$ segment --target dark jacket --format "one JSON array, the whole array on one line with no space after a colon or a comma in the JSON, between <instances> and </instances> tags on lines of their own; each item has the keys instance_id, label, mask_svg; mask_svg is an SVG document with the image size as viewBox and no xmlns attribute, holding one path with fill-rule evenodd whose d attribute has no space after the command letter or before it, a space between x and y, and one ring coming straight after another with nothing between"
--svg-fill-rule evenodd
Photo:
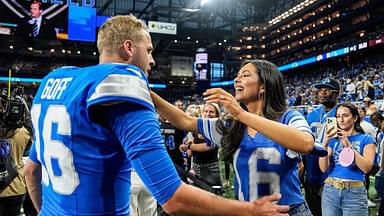
<instances>
[{"instance_id":1,"label":"dark jacket","mask_svg":"<svg viewBox=\"0 0 384 216\"><path fill-rule=\"evenodd\" d=\"M32 31L33 29L33 24L28 23L31 19L29 16L28 18L23 20L20 22L16 31L16 36L23 37L29 37L39 39L56 39L56 33L53 27L52 23L51 23L43 17L42 18L40 29L36 37L33 37Z\"/></svg>"}]
</instances>

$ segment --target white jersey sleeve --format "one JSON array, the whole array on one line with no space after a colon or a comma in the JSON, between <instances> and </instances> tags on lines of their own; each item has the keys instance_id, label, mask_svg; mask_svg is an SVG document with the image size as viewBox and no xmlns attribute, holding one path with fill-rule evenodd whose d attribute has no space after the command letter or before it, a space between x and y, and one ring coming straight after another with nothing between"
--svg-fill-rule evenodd
<instances>
[{"instance_id":1,"label":"white jersey sleeve","mask_svg":"<svg viewBox=\"0 0 384 216\"><path fill-rule=\"evenodd\" d=\"M198 127L199 133L203 135L206 140L206 142L208 146L219 147L221 146L221 143L222 135L216 126L217 122L220 121L222 121L217 118L199 118L198 121Z\"/></svg>"},{"instance_id":2,"label":"white jersey sleeve","mask_svg":"<svg viewBox=\"0 0 384 216\"><path fill-rule=\"evenodd\" d=\"M92 88L87 100L88 106L95 104L104 104L115 103L121 101L128 101L145 106L154 111L154 106L149 92L148 81L144 74L140 70L135 67L128 65L118 65L113 68L113 72L109 73Z\"/></svg>"}]
</instances>

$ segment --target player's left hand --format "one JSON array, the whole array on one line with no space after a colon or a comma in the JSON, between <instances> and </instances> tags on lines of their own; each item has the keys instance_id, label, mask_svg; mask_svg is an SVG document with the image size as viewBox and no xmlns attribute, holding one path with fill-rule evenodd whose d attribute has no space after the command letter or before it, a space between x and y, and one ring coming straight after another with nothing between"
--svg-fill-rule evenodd
<instances>
[{"instance_id":1,"label":"player's left hand","mask_svg":"<svg viewBox=\"0 0 384 216\"><path fill-rule=\"evenodd\" d=\"M220 88L212 88L207 90L203 93L204 99L205 101L209 103L218 103L223 105L228 112L232 115L234 119L238 119L238 117L244 110L237 101L231 94Z\"/></svg>"}]
</instances>

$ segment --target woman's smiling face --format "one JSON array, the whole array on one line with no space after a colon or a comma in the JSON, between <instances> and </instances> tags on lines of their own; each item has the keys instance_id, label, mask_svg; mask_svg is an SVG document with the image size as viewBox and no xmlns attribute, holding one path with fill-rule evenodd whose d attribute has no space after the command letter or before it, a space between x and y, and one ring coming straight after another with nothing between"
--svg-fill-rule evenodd
<instances>
[{"instance_id":1,"label":"woman's smiling face","mask_svg":"<svg viewBox=\"0 0 384 216\"><path fill-rule=\"evenodd\" d=\"M260 91L262 84L256 68L252 63L248 63L243 66L238 73L234 81L235 95L235 96L237 100L246 104L260 99Z\"/></svg>"}]
</instances>

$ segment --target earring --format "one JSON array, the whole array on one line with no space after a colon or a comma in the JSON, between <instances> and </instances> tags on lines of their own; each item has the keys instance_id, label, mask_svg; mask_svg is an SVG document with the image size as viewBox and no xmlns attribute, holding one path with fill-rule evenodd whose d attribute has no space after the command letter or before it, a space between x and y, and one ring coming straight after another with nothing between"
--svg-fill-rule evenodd
<instances>
[{"instance_id":1,"label":"earring","mask_svg":"<svg viewBox=\"0 0 384 216\"><path fill-rule=\"evenodd\" d=\"M259 94L259 98L262 99L264 99L264 92L260 92Z\"/></svg>"}]
</instances>

